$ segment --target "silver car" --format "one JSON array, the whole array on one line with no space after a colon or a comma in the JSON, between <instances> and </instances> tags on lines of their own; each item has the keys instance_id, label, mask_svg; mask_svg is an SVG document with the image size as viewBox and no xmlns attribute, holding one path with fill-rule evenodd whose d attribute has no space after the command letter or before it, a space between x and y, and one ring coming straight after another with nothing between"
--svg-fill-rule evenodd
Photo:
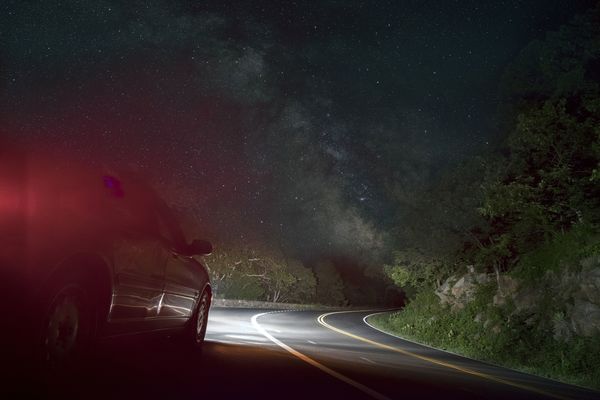
<instances>
[{"instance_id":1,"label":"silver car","mask_svg":"<svg viewBox=\"0 0 600 400\"><path fill-rule=\"evenodd\" d=\"M195 256L210 254L213 246L205 240L187 241L173 212L151 187L131 173L111 171L105 168L87 168L78 163L29 155L22 152L5 151L0 158L0 269L3 323L2 335L23 346L14 348L34 356L46 367L54 367L67 364L78 358L99 338L146 332L178 333L187 344L196 349L202 348L211 300L211 289L207 269Z\"/></svg>"}]
</instances>

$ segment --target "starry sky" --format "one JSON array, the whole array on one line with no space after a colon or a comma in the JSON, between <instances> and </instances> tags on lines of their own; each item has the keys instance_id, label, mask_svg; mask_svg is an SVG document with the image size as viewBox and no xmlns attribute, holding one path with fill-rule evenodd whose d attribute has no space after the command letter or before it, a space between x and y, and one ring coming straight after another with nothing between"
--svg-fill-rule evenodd
<instances>
[{"instance_id":1,"label":"starry sky","mask_svg":"<svg viewBox=\"0 0 600 400\"><path fill-rule=\"evenodd\" d=\"M8 0L0 4L0 134L52 152L66 153L93 163L123 164L144 171L170 203L198 222L209 236L243 241L255 236L277 241L295 254L334 254L352 257L380 257L394 240L388 234L393 199L386 193L383 177L397 179L408 191L425 185L448 165L495 145L502 137L495 120L499 82L506 66L531 40L540 38L597 2L584 0L486 1L267 1L237 2L209 1L119 1L97 0L42 2Z\"/></svg>"}]
</instances>

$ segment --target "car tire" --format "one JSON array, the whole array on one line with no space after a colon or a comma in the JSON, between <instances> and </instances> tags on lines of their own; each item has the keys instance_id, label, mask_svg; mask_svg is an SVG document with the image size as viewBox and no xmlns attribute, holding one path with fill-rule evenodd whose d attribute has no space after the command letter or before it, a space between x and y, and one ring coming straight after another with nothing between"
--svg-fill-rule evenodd
<instances>
[{"instance_id":1,"label":"car tire","mask_svg":"<svg viewBox=\"0 0 600 400\"><path fill-rule=\"evenodd\" d=\"M95 336L96 308L97 301L92 294L89 283L83 278L73 278L61 280L52 285L46 298L39 338L39 358L42 369L46 371L59 371L78 366L76 362L88 355L92 343Z\"/></svg>"},{"instance_id":2,"label":"car tire","mask_svg":"<svg viewBox=\"0 0 600 400\"><path fill-rule=\"evenodd\" d=\"M193 316L186 330L185 339L186 345L192 347L197 353L201 353L205 337L208 321L208 316L210 305L210 295L208 291L204 290L200 297Z\"/></svg>"}]
</instances>

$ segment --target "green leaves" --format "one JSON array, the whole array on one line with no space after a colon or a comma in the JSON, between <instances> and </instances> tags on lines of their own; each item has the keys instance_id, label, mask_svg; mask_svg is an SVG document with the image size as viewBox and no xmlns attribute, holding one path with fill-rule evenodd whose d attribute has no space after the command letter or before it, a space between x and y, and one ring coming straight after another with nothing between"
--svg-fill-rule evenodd
<instances>
[{"instance_id":1,"label":"green leaves","mask_svg":"<svg viewBox=\"0 0 600 400\"><path fill-rule=\"evenodd\" d=\"M316 280L312 271L297 260L288 258L278 249L255 245L247 246L229 244L225 246L219 246L219 250L214 253L207 262L214 291L217 296L232 299L261 300L275 302L286 302L309 303L315 300L316 290Z\"/></svg>"},{"instance_id":2,"label":"green leaves","mask_svg":"<svg viewBox=\"0 0 600 400\"><path fill-rule=\"evenodd\" d=\"M600 94L598 76L593 69L600 57L600 29L594 22L600 18L600 7L557 31L547 35L546 41L531 43L508 70L504 86L505 99L512 103L515 123L507 141L509 153L506 159L507 171L496 180L486 184L483 204L479 211L489 222L492 228L488 242L490 249L483 250L479 256L479 261L489 263L492 257L488 253L497 255L499 263L506 268L521 254L533 249L559 232L564 232L579 223L594 224L600 222L600 187L597 183L600 158Z\"/></svg>"},{"instance_id":3,"label":"green leaves","mask_svg":"<svg viewBox=\"0 0 600 400\"><path fill-rule=\"evenodd\" d=\"M346 299L343 292L344 286L341 276L331 261L321 261L316 264L314 268L317 279L317 298L320 303L339 306L346 304Z\"/></svg>"},{"instance_id":4,"label":"green leaves","mask_svg":"<svg viewBox=\"0 0 600 400\"><path fill-rule=\"evenodd\" d=\"M451 270L450 266L439 259L432 257L426 255L417 249L411 248L394 252L394 260L392 264L384 266L384 272L397 286L401 287L410 294L433 288L449 275Z\"/></svg>"}]
</instances>

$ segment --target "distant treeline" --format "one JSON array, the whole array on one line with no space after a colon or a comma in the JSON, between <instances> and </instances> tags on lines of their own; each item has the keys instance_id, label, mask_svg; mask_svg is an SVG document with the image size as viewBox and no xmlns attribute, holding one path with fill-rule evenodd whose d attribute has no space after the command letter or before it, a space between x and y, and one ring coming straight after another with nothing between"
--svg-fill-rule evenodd
<instances>
[{"instance_id":1,"label":"distant treeline","mask_svg":"<svg viewBox=\"0 0 600 400\"><path fill-rule=\"evenodd\" d=\"M261 301L310 304L314 303L337 306L373 304L400 301L399 290L385 290L388 283L380 268L352 265L349 269L354 276L341 276L338 266L344 261L322 258L313 262L303 262L298 259L290 257L279 248L267 245L266 241L258 242L240 244L232 242L217 244L214 254L204 260L209 269L214 293L217 297L231 299L257 300Z\"/></svg>"}]
</instances>

